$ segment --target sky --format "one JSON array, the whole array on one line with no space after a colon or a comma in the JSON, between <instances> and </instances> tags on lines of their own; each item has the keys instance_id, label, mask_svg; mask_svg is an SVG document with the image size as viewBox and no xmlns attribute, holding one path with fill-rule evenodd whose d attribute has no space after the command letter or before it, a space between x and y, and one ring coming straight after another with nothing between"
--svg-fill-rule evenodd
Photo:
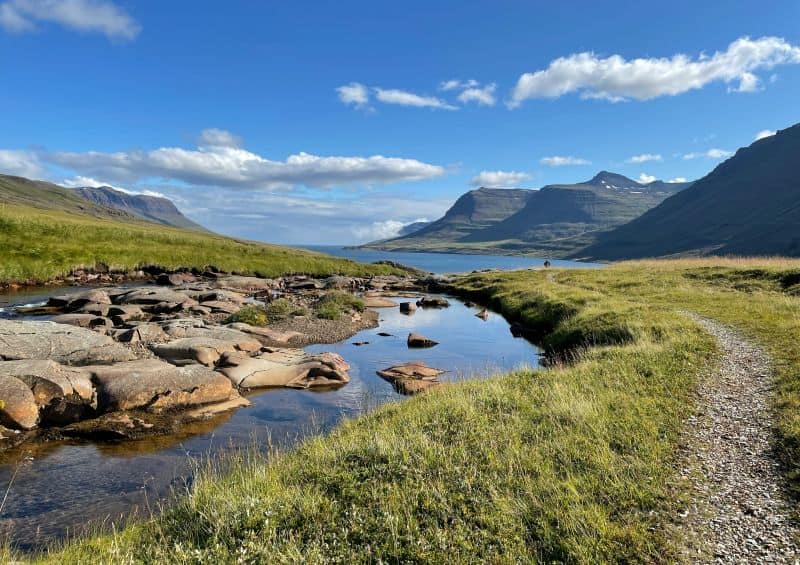
<instances>
[{"instance_id":1,"label":"sky","mask_svg":"<svg viewBox=\"0 0 800 565\"><path fill-rule=\"evenodd\" d=\"M438 218L460 194L477 186L538 188L547 184L581 182L606 169L644 182L701 178L740 147L799 121L800 57L800 3L794 1L550 2L496 1L314 2L67 0L0 0L0 172L47 180L67 186L110 185L130 192L160 194L172 198L187 216L220 233L287 244L349 244L393 236L405 223Z\"/></svg>"}]
</instances>

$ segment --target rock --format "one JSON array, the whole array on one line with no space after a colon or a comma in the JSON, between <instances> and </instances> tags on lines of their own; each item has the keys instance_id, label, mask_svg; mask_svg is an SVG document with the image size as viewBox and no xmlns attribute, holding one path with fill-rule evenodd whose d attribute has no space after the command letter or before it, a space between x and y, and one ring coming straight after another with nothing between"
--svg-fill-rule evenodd
<instances>
[{"instance_id":1,"label":"rock","mask_svg":"<svg viewBox=\"0 0 800 565\"><path fill-rule=\"evenodd\" d=\"M121 333L117 338L118 341L128 343L142 343L147 344L169 342L169 337L165 331L158 324L150 323L143 323Z\"/></svg>"},{"instance_id":2,"label":"rock","mask_svg":"<svg viewBox=\"0 0 800 565\"><path fill-rule=\"evenodd\" d=\"M187 295L201 303L210 302L226 302L241 305L247 300L241 293L218 289L202 289L204 290L192 291L187 291Z\"/></svg>"},{"instance_id":3,"label":"rock","mask_svg":"<svg viewBox=\"0 0 800 565\"><path fill-rule=\"evenodd\" d=\"M378 332L377 335L383 337L391 337L394 335L386 332Z\"/></svg>"},{"instance_id":4,"label":"rock","mask_svg":"<svg viewBox=\"0 0 800 565\"><path fill-rule=\"evenodd\" d=\"M90 314L95 316L104 317L108 317L108 310L113 307L108 304L99 304L91 303L83 306L76 311L77 314Z\"/></svg>"},{"instance_id":5,"label":"rock","mask_svg":"<svg viewBox=\"0 0 800 565\"><path fill-rule=\"evenodd\" d=\"M118 304L127 305L156 305L161 303L178 304L184 303L189 297L187 294L165 288L138 288L121 295L115 296L115 300Z\"/></svg>"},{"instance_id":6,"label":"rock","mask_svg":"<svg viewBox=\"0 0 800 565\"><path fill-rule=\"evenodd\" d=\"M417 301L417 306L424 308L445 308L450 306L449 301L441 297L424 297Z\"/></svg>"},{"instance_id":7,"label":"rock","mask_svg":"<svg viewBox=\"0 0 800 565\"><path fill-rule=\"evenodd\" d=\"M200 305L211 310L214 313L234 314L241 309L241 305L237 303L232 302L212 300L210 301L202 302Z\"/></svg>"},{"instance_id":8,"label":"rock","mask_svg":"<svg viewBox=\"0 0 800 565\"><path fill-rule=\"evenodd\" d=\"M141 308L135 305L113 305L108 308L106 315L111 318L115 325L121 325L128 321L144 319L145 315Z\"/></svg>"},{"instance_id":9,"label":"rock","mask_svg":"<svg viewBox=\"0 0 800 565\"><path fill-rule=\"evenodd\" d=\"M416 394L424 391L434 386L441 384L435 379L446 371L429 367L424 363L420 361L412 361L402 365L394 366L376 373L392 383L397 391L402 394Z\"/></svg>"},{"instance_id":10,"label":"rock","mask_svg":"<svg viewBox=\"0 0 800 565\"><path fill-rule=\"evenodd\" d=\"M177 273L161 273L156 279L156 284L168 286L178 286L187 283L193 282L197 279L192 273L186 272L179 272Z\"/></svg>"},{"instance_id":11,"label":"rock","mask_svg":"<svg viewBox=\"0 0 800 565\"><path fill-rule=\"evenodd\" d=\"M18 361L0 361L0 378L7 376L12 376L21 380L31 389L40 405L46 405L55 395L66 396L75 395L87 402L93 402L95 395L90 373L82 368L64 366L49 360L16 360Z\"/></svg>"},{"instance_id":12,"label":"rock","mask_svg":"<svg viewBox=\"0 0 800 565\"><path fill-rule=\"evenodd\" d=\"M195 419L206 418L238 408L250 406L252 403L244 397L238 396L238 397L225 401L217 403L205 405L198 408L187 410L184 414L185 417Z\"/></svg>"},{"instance_id":13,"label":"rock","mask_svg":"<svg viewBox=\"0 0 800 565\"><path fill-rule=\"evenodd\" d=\"M324 285L318 281L309 279L305 280L298 280L289 284L288 288L295 291L300 290L315 290L322 289Z\"/></svg>"},{"instance_id":14,"label":"rock","mask_svg":"<svg viewBox=\"0 0 800 565\"><path fill-rule=\"evenodd\" d=\"M235 291L247 293L261 292L273 289L277 289L279 285L278 282L272 279L265 279L257 277L237 276L225 276L217 279L214 285L219 288L230 289Z\"/></svg>"},{"instance_id":15,"label":"rock","mask_svg":"<svg viewBox=\"0 0 800 565\"><path fill-rule=\"evenodd\" d=\"M420 334L410 333L407 340L407 344L409 348L426 348L433 347L439 343Z\"/></svg>"},{"instance_id":16,"label":"rock","mask_svg":"<svg viewBox=\"0 0 800 565\"><path fill-rule=\"evenodd\" d=\"M256 327L243 323L234 323L227 326L228 327L252 336L260 341L265 345L271 345L286 346L293 340L299 339L304 337L303 333L292 331L280 331L265 327Z\"/></svg>"},{"instance_id":17,"label":"rock","mask_svg":"<svg viewBox=\"0 0 800 565\"><path fill-rule=\"evenodd\" d=\"M348 277L335 275L323 280L322 284L325 289L350 290L358 288L359 284L357 280L351 277Z\"/></svg>"},{"instance_id":18,"label":"rock","mask_svg":"<svg viewBox=\"0 0 800 565\"><path fill-rule=\"evenodd\" d=\"M0 377L0 398L3 402L0 412L0 423L15 429L29 430L35 428L39 419L39 407L32 391L22 380L7 375Z\"/></svg>"},{"instance_id":19,"label":"rock","mask_svg":"<svg viewBox=\"0 0 800 565\"><path fill-rule=\"evenodd\" d=\"M109 296L105 291L98 289L90 289L68 297L69 299L66 305L64 306L67 311L75 311L88 304L111 304L111 300Z\"/></svg>"},{"instance_id":20,"label":"rock","mask_svg":"<svg viewBox=\"0 0 800 565\"><path fill-rule=\"evenodd\" d=\"M66 365L104 364L130 360L135 357L130 350L115 342L110 338L87 329L52 322L0 320L0 360L39 359L47 359Z\"/></svg>"},{"instance_id":21,"label":"rock","mask_svg":"<svg viewBox=\"0 0 800 565\"><path fill-rule=\"evenodd\" d=\"M175 364L182 365L197 363L212 367L224 353L230 353L238 351L255 352L261 349L261 343L251 339L243 340L222 340L205 337L187 337L163 344L157 344L150 347L156 355Z\"/></svg>"},{"instance_id":22,"label":"rock","mask_svg":"<svg viewBox=\"0 0 800 565\"><path fill-rule=\"evenodd\" d=\"M415 312L417 309L417 305L412 302L403 302L399 304L399 308L401 313L406 313L406 314Z\"/></svg>"},{"instance_id":23,"label":"rock","mask_svg":"<svg viewBox=\"0 0 800 565\"><path fill-rule=\"evenodd\" d=\"M211 403L227 400L237 395L226 377L201 365L196 364L178 367L156 359L143 359L110 366L99 366L87 367L97 384L98 400L98 408L103 411L142 409L155 412L173 408Z\"/></svg>"},{"instance_id":24,"label":"rock","mask_svg":"<svg viewBox=\"0 0 800 565\"><path fill-rule=\"evenodd\" d=\"M299 349L275 349L270 352L264 353L253 359L241 353L229 353L224 356L220 365L220 371L224 374L237 386L244 388L274 387L281 386L296 388L306 388L320 386L340 385L349 382L349 366L342 357L334 353L308 354Z\"/></svg>"},{"instance_id":25,"label":"rock","mask_svg":"<svg viewBox=\"0 0 800 565\"><path fill-rule=\"evenodd\" d=\"M71 313L73 314L65 314L54 316L50 321L60 324L65 324L85 328L89 328L93 329L98 327L107 328L112 326L112 322L107 318L90 314Z\"/></svg>"},{"instance_id":26,"label":"rock","mask_svg":"<svg viewBox=\"0 0 800 565\"><path fill-rule=\"evenodd\" d=\"M366 297L363 299L366 307L371 308L386 308L395 307L396 303L390 299L379 297Z\"/></svg>"},{"instance_id":27,"label":"rock","mask_svg":"<svg viewBox=\"0 0 800 565\"><path fill-rule=\"evenodd\" d=\"M479 312L474 315L484 320L485 321L489 318L489 314L488 310L484 308Z\"/></svg>"},{"instance_id":28,"label":"rock","mask_svg":"<svg viewBox=\"0 0 800 565\"><path fill-rule=\"evenodd\" d=\"M172 426L165 423L163 418L140 412L133 414L122 412L114 412L108 414L104 414L99 417L73 424L62 429L61 432L64 436L103 441L112 441L138 438L156 433L166 433L172 431Z\"/></svg>"},{"instance_id":29,"label":"rock","mask_svg":"<svg viewBox=\"0 0 800 565\"><path fill-rule=\"evenodd\" d=\"M353 345L356 346L363 346L368 345L371 343L367 341L360 341L358 342L353 342Z\"/></svg>"}]
</instances>

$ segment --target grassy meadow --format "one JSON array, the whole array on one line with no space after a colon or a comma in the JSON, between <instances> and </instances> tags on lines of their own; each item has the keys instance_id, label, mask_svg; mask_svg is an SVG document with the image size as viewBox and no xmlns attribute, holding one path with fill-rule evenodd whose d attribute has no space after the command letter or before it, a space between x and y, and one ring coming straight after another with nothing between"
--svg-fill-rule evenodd
<instances>
[{"instance_id":1,"label":"grassy meadow","mask_svg":"<svg viewBox=\"0 0 800 565\"><path fill-rule=\"evenodd\" d=\"M353 276L397 273L397 269L388 266L368 265L302 250L229 238L224 236L163 226L136 220L98 217L55 210L47 210L19 204L0 204L0 284L45 282L65 276L74 268L89 267L102 263L116 270L126 271L149 265L167 268L214 266L224 271L270 277L293 273L316 275L340 274Z\"/></svg>"}]
</instances>

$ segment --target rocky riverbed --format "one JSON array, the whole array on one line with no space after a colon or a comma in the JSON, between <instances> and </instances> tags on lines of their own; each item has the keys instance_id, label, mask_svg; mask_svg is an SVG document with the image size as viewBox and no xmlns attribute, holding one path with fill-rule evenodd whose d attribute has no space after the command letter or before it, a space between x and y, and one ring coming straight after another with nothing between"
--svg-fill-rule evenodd
<instances>
[{"instance_id":1,"label":"rocky riverbed","mask_svg":"<svg viewBox=\"0 0 800 565\"><path fill-rule=\"evenodd\" d=\"M266 387L316 388L342 386L349 382L349 364L337 352L306 353L301 347L313 344L338 342L378 323L377 308L397 307L387 296L412 296L426 289L429 281L415 277L379 276L366 279L334 276L323 280L300 276L269 279L211 273L174 272L153 274L150 280L131 286L102 285L65 290L63 295L51 296L45 305L17 310L18 318L0 319L0 450L26 441L83 438L118 440L173 432L184 423L248 405L244 391ZM282 305L280 318L253 324L250 317L264 315ZM421 301L419 305L441 307L442 303Z\"/></svg>"}]
</instances>

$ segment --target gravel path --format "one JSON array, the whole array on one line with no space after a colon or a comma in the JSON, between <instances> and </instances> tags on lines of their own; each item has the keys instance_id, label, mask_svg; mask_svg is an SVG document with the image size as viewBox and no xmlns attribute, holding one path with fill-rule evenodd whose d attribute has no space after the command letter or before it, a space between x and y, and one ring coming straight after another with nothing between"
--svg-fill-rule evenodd
<instances>
[{"instance_id":1,"label":"gravel path","mask_svg":"<svg viewBox=\"0 0 800 565\"><path fill-rule=\"evenodd\" d=\"M778 464L771 452L772 436L768 398L772 384L769 356L722 324L694 315L688 314L718 340L724 354L718 372L700 387L698 410L687 426L685 476L690 482L695 495L681 521L681 531L685 533L689 547L686 557L690 562L723 563L800 563L800 530L792 518L792 508L781 489L782 479Z\"/></svg>"}]
</instances>

